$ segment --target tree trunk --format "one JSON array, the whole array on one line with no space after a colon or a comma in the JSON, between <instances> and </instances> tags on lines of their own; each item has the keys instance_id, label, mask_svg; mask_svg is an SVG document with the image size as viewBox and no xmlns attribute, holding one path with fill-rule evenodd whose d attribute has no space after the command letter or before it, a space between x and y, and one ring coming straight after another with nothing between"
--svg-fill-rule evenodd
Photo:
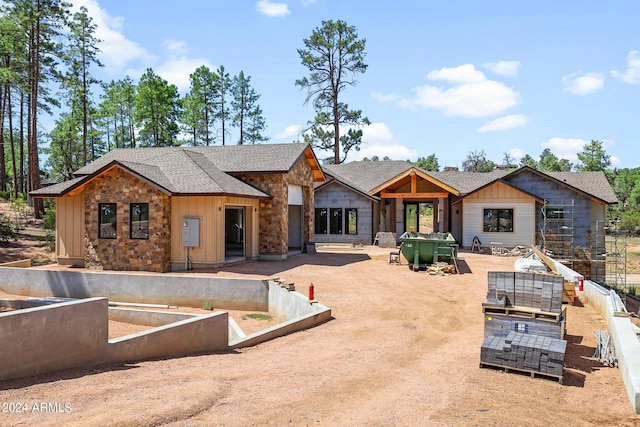
<instances>
[{"instance_id":1,"label":"tree trunk","mask_svg":"<svg viewBox=\"0 0 640 427\"><path fill-rule=\"evenodd\" d=\"M30 84L31 94L30 115L31 115L29 124L30 130L28 145L29 177L29 191L38 190L41 186L39 164L37 137L37 117L38 95L39 83L40 75L39 71L40 65L40 21L36 20L32 26L32 30L30 36L30 52L31 60L30 69L31 73ZM33 204L34 214L37 219L42 218L43 204L42 199L36 197Z\"/></svg>"},{"instance_id":2,"label":"tree trunk","mask_svg":"<svg viewBox=\"0 0 640 427\"><path fill-rule=\"evenodd\" d=\"M9 91L9 86L8 84L2 88L4 93L0 94L0 191L6 191L7 189L6 165L5 162L5 150L4 127L5 107L7 100L7 94ZM11 129L8 130L11 132Z\"/></svg>"}]
</instances>

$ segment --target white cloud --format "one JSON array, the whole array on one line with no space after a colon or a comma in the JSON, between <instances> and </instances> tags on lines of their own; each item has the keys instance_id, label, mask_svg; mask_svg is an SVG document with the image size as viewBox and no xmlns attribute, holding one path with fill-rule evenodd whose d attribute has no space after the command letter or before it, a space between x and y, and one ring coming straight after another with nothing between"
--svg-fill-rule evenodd
<instances>
[{"instance_id":1,"label":"white cloud","mask_svg":"<svg viewBox=\"0 0 640 427\"><path fill-rule=\"evenodd\" d=\"M390 94L384 94L380 92L372 92L371 94L372 98L373 98L381 102L390 102L398 100L400 97L400 95L392 93Z\"/></svg>"},{"instance_id":2,"label":"white cloud","mask_svg":"<svg viewBox=\"0 0 640 427\"><path fill-rule=\"evenodd\" d=\"M579 71L563 77L562 80L565 87L563 91L576 95L585 95L593 93L603 88L604 84L604 78L603 74L595 72L585 73Z\"/></svg>"},{"instance_id":3,"label":"white cloud","mask_svg":"<svg viewBox=\"0 0 640 427\"><path fill-rule=\"evenodd\" d=\"M134 60L146 63L151 63L155 61L155 57L135 42L126 38L122 33L124 19L121 17L111 17L105 10L101 8L96 0L73 0L73 11L78 11L81 6L85 6L96 27L95 37L101 40L99 47L101 51L99 57L105 68L118 74L129 63Z\"/></svg>"},{"instance_id":4,"label":"white cloud","mask_svg":"<svg viewBox=\"0 0 640 427\"><path fill-rule=\"evenodd\" d=\"M262 0L257 2L256 7L259 12L264 15L270 17L283 17L289 15L290 11L286 3L274 3L267 0Z\"/></svg>"},{"instance_id":5,"label":"white cloud","mask_svg":"<svg viewBox=\"0 0 640 427\"><path fill-rule=\"evenodd\" d=\"M176 54L182 54L186 53L187 49L187 44L183 41L175 40L169 39L171 40L166 40L164 43L165 46L171 53Z\"/></svg>"},{"instance_id":6,"label":"white cloud","mask_svg":"<svg viewBox=\"0 0 640 427\"><path fill-rule=\"evenodd\" d=\"M517 148L512 148L507 151L507 152L511 157L515 159L516 163L519 163L520 159L526 155L526 153L523 149Z\"/></svg>"},{"instance_id":7,"label":"white cloud","mask_svg":"<svg viewBox=\"0 0 640 427\"><path fill-rule=\"evenodd\" d=\"M428 84L414 88L415 97L400 100L400 105L411 109L430 108L438 110L447 116L476 117L485 117L501 113L518 104L519 93L500 82L487 79L485 75L471 64L466 64L455 68L444 68L430 72L427 76L430 80L443 80L454 84L453 87L446 88L434 86Z\"/></svg>"},{"instance_id":8,"label":"white cloud","mask_svg":"<svg viewBox=\"0 0 640 427\"><path fill-rule=\"evenodd\" d=\"M185 56L179 56L181 57L171 58L166 61L155 68L154 72L172 84L176 85L179 91L184 94L190 89L190 80L189 76L199 67L203 65L213 70L215 67L205 58L189 58Z\"/></svg>"},{"instance_id":9,"label":"white cloud","mask_svg":"<svg viewBox=\"0 0 640 427\"><path fill-rule=\"evenodd\" d=\"M497 74L510 77L514 77L517 76L521 63L518 61L500 61L496 62L491 62L482 64L482 66Z\"/></svg>"},{"instance_id":10,"label":"white cloud","mask_svg":"<svg viewBox=\"0 0 640 427\"><path fill-rule=\"evenodd\" d=\"M486 123L475 131L481 133L499 130L505 130L510 129L521 126L527 123L529 120L525 115L521 114L513 114L515 115L510 115L499 118Z\"/></svg>"},{"instance_id":11,"label":"white cloud","mask_svg":"<svg viewBox=\"0 0 640 427\"><path fill-rule=\"evenodd\" d=\"M574 163L578 161L577 154L582 151L584 146L591 141L588 141L576 138L568 138L554 137L541 144L543 149L548 147L554 155L562 159L566 159Z\"/></svg>"},{"instance_id":12,"label":"white cloud","mask_svg":"<svg viewBox=\"0 0 640 427\"><path fill-rule=\"evenodd\" d=\"M622 73L616 70L612 70L611 74L614 78L618 78L627 83L634 84L640 84L640 53L637 49L628 53L627 58L627 67L626 72Z\"/></svg>"},{"instance_id":13,"label":"white cloud","mask_svg":"<svg viewBox=\"0 0 640 427\"><path fill-rule=\"evenodd\" d=\"M617 156L611 155L610 160L612 168L613 167L619 167L621 164L621 160Z\"/></svg>"},{"instance_id":14,"label":"white cloud","mask_svg":"<svg viewBox=\"0 0 640 427\"><path fill-rule=\"evenodd\" d=\"M466 64L452 68L444 67L439 70L433 70L427 74L427 78L431 80L444 80L453 83L465 84L466 83L478 83L486 80L484 73L475 69L475 67L471 64Z\"/></svg>"},{"instance_id":15,"label":"white cloud","mask_svg":"<svg viewBox=\"0 0 640 427\"><path fill-rule=\"evenodd\" d=\"M293 137L297 137L300 131L301 127L301 125L288 125L282 132L278 133L275 137L276 140L280 141L287 140Z\"/></svg>"},{"instance_id":16,"label":"white cloud","mask_svg":"<svg viewBox=\"0 0 640 427\"><path fill-rule=\"evenodd\" d=\"M368 142L375 142L388 141L393 140L393 136L390 130L386 124L382 123L371 123L370 125L363 128L363 141Z\"/></svg>"}]
</instances>

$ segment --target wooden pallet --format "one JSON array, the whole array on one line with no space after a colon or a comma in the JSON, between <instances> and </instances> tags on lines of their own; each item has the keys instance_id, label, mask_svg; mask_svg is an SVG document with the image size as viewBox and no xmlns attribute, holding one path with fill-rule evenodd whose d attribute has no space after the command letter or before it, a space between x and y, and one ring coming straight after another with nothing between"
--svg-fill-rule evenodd
<instances>
[{"instance_id":1,"label":"wooden pallet","mask_svg":"<svg viewBox=\"0 0 640 427\"><path fill-rule=\"evenodd\" d=\"M490 368L502 370L506 373L513 371L523 373L529 373L532 379L538 377L557 380L561 386L563 382L563 376L557 376L552 374L536 371L505 366L483 362L480 362L480 368Z\"/></svg>"},{"instance_id":2,"label":"wooden pallet","mask_svg":"<svg viewBox=\"0 0 640 427\"><path fill-rule=\"evenodd\" d=\"M563 307L560 313L544 311L534 307L518 306L496 306L485 304L482 305L483 313L488 314L496 314L517 317L552 321L556 322L559 321L566 316L566 306Z\"/></svg>"}]
</instances>

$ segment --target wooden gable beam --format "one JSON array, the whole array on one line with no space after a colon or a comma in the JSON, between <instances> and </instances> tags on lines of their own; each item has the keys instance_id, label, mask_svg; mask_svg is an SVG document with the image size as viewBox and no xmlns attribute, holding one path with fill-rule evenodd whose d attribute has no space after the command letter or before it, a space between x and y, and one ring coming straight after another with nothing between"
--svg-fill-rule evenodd
<instances>
[{"instance_id":1,"label":"wooden gable beam","mask_svg":"<svg viewBox=\"0 0 640 427\"><path fill-rule=\"evenodd\" d=\"M382 190L380 194L380 198L387 198L391 199L395 198L412 199L427 199L448 198L449 192L433 192L419 193L414 191L410 193L398 193L390 192L386 190Z\"/></svg>"}]
</instances>

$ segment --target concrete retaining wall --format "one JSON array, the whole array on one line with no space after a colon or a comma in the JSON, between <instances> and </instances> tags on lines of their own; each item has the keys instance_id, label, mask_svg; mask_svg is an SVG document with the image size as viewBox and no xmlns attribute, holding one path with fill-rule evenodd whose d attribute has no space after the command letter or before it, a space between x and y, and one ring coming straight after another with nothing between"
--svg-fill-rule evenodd
<instances>
[{"instance_id":1,"label":"concrete retaining wall","mask_svg":"<svg viewBox=\"0 0 640 427\"><path fill-rule=\"evenodd\" d=\"M92 364L103 359L107 345L108 335L108 301L104 298L91 298L86 300L66 302L4 313L0 314L0 368L0 380L39 374Z\"/></svg>"},{"instance_id":2,"label":"concrete retaining wall","mask_svg":"<svg viewBox=\"0 0 640 427\"><path fill-rule=\"evenodd\" d=\"M115 321L134 324L154 327L163 326L168 324L198 317L200 316L196 314L173 312L169 312L149 310L109 307L109 319Z\"/></svg>"},{"instance_id":3,"label":"concrete retaining wall","mask_svg":"<svg viewBox=\"0 0 640 427\"><path fill-rule=\"evenodd\" d=\"M205 301L211 301L214 308L222 308L231 310L268 311L268 285L266 280L210 277L186 275L148 274L127 274L107 272L67 271L5 267L0 267L0 289L10 294L44 297L56 296L77 298L104 297L115 301L181 305L192 307L201 307Z\"/></svg>"},{"instance_id":4,"label":"concrete retaining wall","mask_svg":"<svg viewBox=\"0 0 640 427\"><path fill-rule=\"evenodd\" d=\"M26 302L22 305L42 304L38 307L0 314L0 343L12 343L19 339L24 339L20 346L6 345L0 351L0 379L13 378L98 363L135 361L158 357L176 356L204 352L214 352L255 345L291 333L316 326L331 319L331 310L322 304L309 302L307 297L268 280L215 278L186 275L161 275L91 272L57 271L4 267L0 267L0 288L7 293L39 297L84 298L99 295L123 302L152 303L200 307L205 300L210 300L214 308L269 312L283 323L247 336L224 311L205 315L124 308L109 308L107 298L92 298L76 301L52 302L41 300ZM108 341L108 319L151 326L151 329ZM28 363L23 363L23 354L35 355L26 359Z\"/></svg>"},{"instance_id":5,"label":"concrete retaining wall","mask_svg":"<svg viewBox=\"0 0 640 427\"><path fill-rule=\"evenodd\" d=\"M583 299L593 307L607 320L610 334L612 338L621 375L630 401L636 414L640 414L640 343L631 323L627 317L617 317L615 310L616 305L612 299L610 292L594 282L586 280L584 284Z\"/></svg>"},{"instance_id":6,"label":"concrete retaining wall","mask_svg":"<svg viewBox=\"0 0 640 427\"><path fill-rule=\"evenodd\" d=\"M110 341L105 357L104 362L121 362L142 360L156 357L177 356L205 352L228 351L228 313L220 312L208 315L195 317L115 339Z\"/></svg>"},{"instance_id":7,"label":"concrete retaining wall","mask_svg":"<svg viewBox=\"0 0 640 427\"><path fill-rule=\"evenodd\" d=\"M241 335L234 339L232 338L229 344L230 348L238 348L252 346L291 333L318 325L331 319L331 312L330 308L316 302L310 303L307 297L295 291L290 291L280 286L274 282L269 282L269 313L285 321L267 329L246 336Z\"/></svg>"}]
</instances>

